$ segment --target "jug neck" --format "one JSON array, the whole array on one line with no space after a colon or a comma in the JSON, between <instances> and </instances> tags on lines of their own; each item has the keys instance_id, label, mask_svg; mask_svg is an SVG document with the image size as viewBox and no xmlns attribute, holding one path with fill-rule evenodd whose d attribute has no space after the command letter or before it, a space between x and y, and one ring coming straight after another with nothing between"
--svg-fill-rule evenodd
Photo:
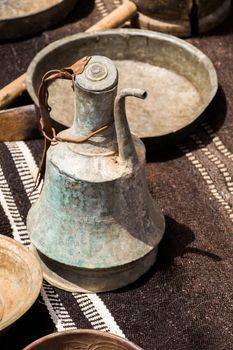
<instances>
[{"instance_id":1,"label":"jug neck","mask_svg":"<svg viewBox=\"0 0 233 350\"><path fill-rule=\"evenodd\" d=\"M114 106L114 100L116 96L117 92L117 86L116 86L109 90L101 92L86 91L81 88L75 84L75 114L74 121L72 127L72 131L78 136L84 136L89 133L102 127L114 121L114 116L113 112Z\"/></svg>"},{"instance_id":2,"label":"jug neck","mask_svg":"<svg viewBox=\"0 0 233 350\"><path fill-rule=\"evenodd\" d=\"M89 156L107 156L116 154L118 150L115 127L114 120L114 102L117 92L117 85L108 90L99 92L86 90L75 84L74 91L75 89L75 114L72 127L64 132L64 136L74 138L82 138L88 135L92 132L101 128L106 125L109 125L106 129L99 132L83 143L78 144L72 143L68 144L69 149L77 153Z\"/></svg>"},{"instance_id":3,"label":"jug neck","mask_svg":"<svg viewBox=\"0 0 233 350\"><path fill-rule=\"evenodd\" d=\"M92 156L95 155L111 155L117 152L117 148L116 135L114 121L114 102L117 92L118 75L117 70L112 61L105 57L101 56L92 56L82 73L76 75L74 81L75 103L75 112L74 121L72 127L64 132L68 137L85 140L85 142L77 144L77 143L67 145L72 151ZM98 134L92 134L98 130ZM102 130L103 126L106 128Z\"/></svg>"}]
</instances>

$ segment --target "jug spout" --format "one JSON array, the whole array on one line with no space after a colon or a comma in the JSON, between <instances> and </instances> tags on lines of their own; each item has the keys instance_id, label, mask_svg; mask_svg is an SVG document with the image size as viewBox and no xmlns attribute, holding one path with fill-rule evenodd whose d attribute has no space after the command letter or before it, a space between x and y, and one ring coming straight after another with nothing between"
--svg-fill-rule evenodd
<instances>
[{"instance_id":1,"label":"jug spout","mask_svg":"<svg viewBox=\"0 0 233 350\"><path fill-rule=\"evenodd\" d=\"M137 155L129 126L126 115L125 104L125 98L128 96L136 97L141 99L145 99L148 93L142 89L128 88L123 90L119 93L115 99L114 104L114 115L116 131L118 144L119 156L121 160L126 161L129 165L133 166L137 161Z\"/></svg>"}]
</instances>

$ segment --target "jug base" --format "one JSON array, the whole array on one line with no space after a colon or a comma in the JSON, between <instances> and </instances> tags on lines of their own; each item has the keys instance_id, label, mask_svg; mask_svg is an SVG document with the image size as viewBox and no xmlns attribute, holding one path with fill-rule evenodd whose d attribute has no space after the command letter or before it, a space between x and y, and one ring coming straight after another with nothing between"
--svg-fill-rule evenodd
<instances>
[{"instance_id":1,"label":"jug base","mask_svg":"<svg viewBox=\"0 0 233 350\"><path fill-rule=\"evenodd\" d=\"M52 285L58 288L69 292L88 293L104 292L114 290L130 284L135 281L151 268L156 261L157 255L157 246L153 248L150 252L143 257L130 263L112 268L96 269L92 269L75 267L71 267L53 260L44 255L40 252L31 244L30 248L40 262L44 279Z\"/></svg>"}]
</instances>

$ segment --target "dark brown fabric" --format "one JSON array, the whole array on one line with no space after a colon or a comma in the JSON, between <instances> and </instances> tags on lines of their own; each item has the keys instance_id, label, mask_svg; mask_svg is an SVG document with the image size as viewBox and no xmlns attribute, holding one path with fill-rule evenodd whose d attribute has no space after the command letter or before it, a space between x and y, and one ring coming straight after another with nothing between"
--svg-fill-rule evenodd
<instances>
[{"instance_id":1,"label":"dark brown fabric","mask_svg":"<svg viewBox=\"0 0 233 350\"><path fill-rule=\"evenodd\" d=\"M166 232L159 248L158 262L147 274L134 284L121 290L101 295L102 299L126 336L146 350L229 350L233 349L233 268L232 264L233 242L232 212L233 202L233 68L233 12L227 21L210 33L188 40L209 56L216 68L219 80L219 89L217 94L194 133L177 145L165 151L154 150L147 154L146 174L150 191L166 216ZM0 85L3 86L24 71L37 51L54 40L86 29L97 21L102 15L92 1L80 0L72 14L60 25L32 38L15 42L0 44L0 60L1 70ZM18 350L33 340L54 330L53 322L46 316L48 312L39 299L27 315L16 323L0 340L0 349ZM27 200L14 164L5 145L1 145L0 150L1 164L11 187L23 217L25 217L30 204ZM66 292L60 297L67 300L70 313L79 328L91 327L79 309L75 308L73 299ZM41 140L26 142L38 162L42 148ZM9 235L9 221L4 211L0 209L1 233ZM107 13L114 8L116 1L103 0Z\"/></svg>"}]
</instances>

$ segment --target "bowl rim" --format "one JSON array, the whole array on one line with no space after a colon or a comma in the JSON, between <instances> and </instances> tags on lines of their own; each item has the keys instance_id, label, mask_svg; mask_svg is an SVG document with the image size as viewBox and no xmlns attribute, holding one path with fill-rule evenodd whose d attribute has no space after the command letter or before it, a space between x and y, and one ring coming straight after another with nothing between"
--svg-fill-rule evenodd
<instances>
[{"instance_id":1,"label":"bowl rim","mask_svg":"<svg viewBox=\"0 0 233 350\"><path fill-rule=\"evenodd\" d=\"M46 341L49 340L64 337L62 336L72 334L83 335L87 335L91 333L93 335L97 335L97 336L101 334L104 335L105 338L110 339L114 339L119 340L123 343L121 344L132 347L128 350L143 350L142 348L127 339L122 337L118 335L113 334L109 332L99 330L87 329L76 329L74 330L68 330L52 333L42 337L33 342L26 346L23 350L33 350L35 346L41 345L41 344L45 343L46 346Z\"/></svg>"},{"instance_id":2,"label":"bowl rim","mask_svg":"<svg viewBox=\"0 0 233 350\"><path fill-rule=\"evenodd\" d=\"M32 278L32 285L33 287L30 293L30 298L27 297L20 312L16 313L13 317L9 318L3 322L0 321L0 332L2 331L11 325L27 312L34 303L38 296L42 287L43 279L41 267L39 263L33 253L26 247L22 244L12 238L8 237L4 235L0 234L0 248L7 249L5 250L10 250L9 246L16 249L20 252L20 256L18 253L18 257L22 260L26 260L26 264L29 261L34 263L29 265L27 265L30 272L32 265L36 268L36 273L31 274ZM3 319L4 317L4 310L3 312ZM4 299L3 302L4 304Z\"/></svg>"},{"instance_id":3,"label":"bowl rim","mask_svg":"<svg viewBox=\"0 0 233 350\"><path fill-rule=\"evenodd\" d=\"M13 21L24 20L28 19L30 17L34 17L38 15L43 14L43 13L51 11L52 9L58 6L67 1L68 2L70 1L68 0L56 0L56 2L55 3L43 8L42 10L30 12L26 14L23 14L18 16L12 17L8 17L0 18L0 23L4 23L9 22L9 23Z\"/></svg>"}]
</instances>

